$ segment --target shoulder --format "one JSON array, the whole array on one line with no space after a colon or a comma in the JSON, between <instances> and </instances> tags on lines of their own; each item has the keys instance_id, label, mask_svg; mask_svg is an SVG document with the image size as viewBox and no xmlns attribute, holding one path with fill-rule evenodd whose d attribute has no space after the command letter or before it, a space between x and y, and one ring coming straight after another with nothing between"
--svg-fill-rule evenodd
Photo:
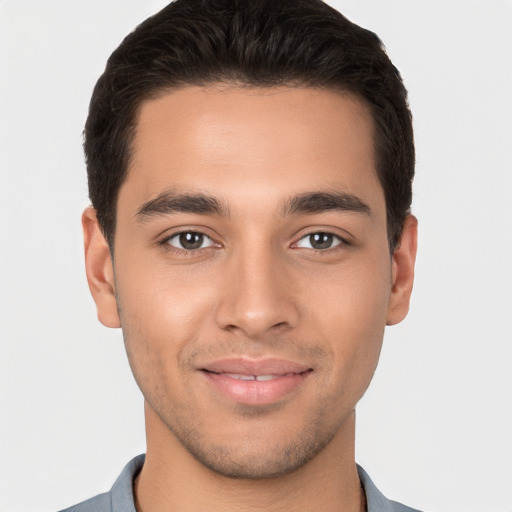
<instances>
[{"instance_id":1,"label":"shoulder","mask_svg":"<svg viewBox=\"0 0 512 512\"><path fill-rule=\"evenodd\" d=\"M110 512L112 508L111 507L111 502L110 493L105 493L96 496L59 512Z\"/></svg>"},{"instance_id":2,"label":"shoulder","mask_svg":"<svg viewBox=\"0 0 512 512\"><path fill-rule=\"evenodd\" d=\"M135 508L133 492L133 482L143 466L145 455L139 455L130 461L125 467L109 492L101 494L59 512L136 512Z\"/></svg>"},{"instance_id":3,"label":"shoulder","mask_svg":"<svg viewBox=\"0 0 512 512\"><path fill-rule=\"evenodd\" d=\"M420 512L419 510L409 507L397 502L388 499L380 492L364 469L357 465L358 474L366 495L367 505L367 512Z\"/></svg>"},{"instance_id":4,"label":"shoulder","mask_svg":"<svg viewBox=\"0 0 512 512\"><path fill-rule=\"evenodd\" d=\"M422 512L397 502L393 501L388 501L391 505L393 512Z\"/></svg>"}]
</instances>

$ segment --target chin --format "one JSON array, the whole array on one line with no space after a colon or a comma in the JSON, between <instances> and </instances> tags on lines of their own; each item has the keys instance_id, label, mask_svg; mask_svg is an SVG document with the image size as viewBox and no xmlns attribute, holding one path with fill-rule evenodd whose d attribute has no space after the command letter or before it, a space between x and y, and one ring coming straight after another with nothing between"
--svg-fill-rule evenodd
<instances>
[{"instance_id":1,"label":"chin","mask_svg":"<svg viewBox=\"0 0 512 512\"><path fill-rule=\"evenodd\" d=\"M339 426L332 425L328 429L319 419L294 430L279 428L279 424L260 424L251 429L243 429L239 431L234 428L228 432L225 423L221 432L209 431L199 428L190 428L190 422L187 426L167 423L167 427L183 448L200 464L221 476L236 479L256 480L278 478L297 471L320 453L331 441L339 430Z\"/></svg>"},{"instance_id":2,"label":"chin","mask_svg":"<svg viewBox=\"0 0 512 512\"><path fill-rule=\"evenodd\" d=\"M249 442L244 443L240 446L226 446L212 445L204 446L196 445L187 448L197 461L218 475L229 478L236 479L257 480L278 478L294 472L304 466L323 449L327 442L318 442L307 444L302 441L298 444L293 443L278 445L270 443L263 449L259 446L254 446Z\"/></svg>"}]
</instances>

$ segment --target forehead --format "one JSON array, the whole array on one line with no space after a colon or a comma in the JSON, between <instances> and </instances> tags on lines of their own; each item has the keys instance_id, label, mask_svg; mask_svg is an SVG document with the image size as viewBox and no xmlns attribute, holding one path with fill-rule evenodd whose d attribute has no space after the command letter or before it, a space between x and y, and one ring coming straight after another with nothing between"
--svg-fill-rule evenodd
<instances>
[{"instance_id":1,"label":"forehead","mask_svg":"<svg viewBox=\"0 0 512 512\"><path fill-rule=\"evenodd\" d=\"M212 85L205 87L187 87L164 94L141 105L138 115L127 179L120 190L120 201L124 189L129 189L131 197L141 203L168 189L180 191L197 190L242 200L256 196L273 197L297 194L307 190L337 188L353 193L380 189L375 169L372 117L366 105L353 95L324 89L288 87L276 88L246 88L222 85Z\"/></svg>"}]
</instances>

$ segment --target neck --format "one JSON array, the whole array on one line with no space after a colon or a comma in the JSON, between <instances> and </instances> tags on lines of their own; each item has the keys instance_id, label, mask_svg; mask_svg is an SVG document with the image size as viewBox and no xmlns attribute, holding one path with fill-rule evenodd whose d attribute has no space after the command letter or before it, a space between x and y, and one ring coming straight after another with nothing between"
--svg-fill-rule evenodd
<instances>
[{"instance_id":1,"label":"neck","mask_svg":"<svg viewBox=\"0 0 512 512\"><path fill-rule=\"evenodd\" d=\"M360 512L365 510L364 493L361 489L354 458L355 414L351 414L331 441L316 457L294 472L280 477L254 480L230 478L217 474L197 461L178 441L151 408L146 403L147 452L145 464L134 486L135 501L138 512L161 512L171 510L175 512L191 512L209 510L215 512L248 512L264 510L270 512L293 512L316 510L321 502L322 512Z\"/></svg>"}]
</instances>

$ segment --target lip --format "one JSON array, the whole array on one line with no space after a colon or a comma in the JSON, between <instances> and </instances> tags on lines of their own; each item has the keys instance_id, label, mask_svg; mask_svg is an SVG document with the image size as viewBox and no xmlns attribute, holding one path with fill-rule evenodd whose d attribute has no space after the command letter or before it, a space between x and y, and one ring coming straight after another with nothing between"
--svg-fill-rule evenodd
<instances>
[{"instance_id":1,"label":"lip","mask_svg":"<svg viewBox=\"0 0 512 512\"><path fill-rule=\"evenodd\" d=\"M288 360L272 358L257 360L242 358L232 358L212 362L199 369L213 388L227 398L239 403L249 405L267 405L277 402L298 389L311 373L312 369L305 365Z\"/></svg>"}]
</instances>

